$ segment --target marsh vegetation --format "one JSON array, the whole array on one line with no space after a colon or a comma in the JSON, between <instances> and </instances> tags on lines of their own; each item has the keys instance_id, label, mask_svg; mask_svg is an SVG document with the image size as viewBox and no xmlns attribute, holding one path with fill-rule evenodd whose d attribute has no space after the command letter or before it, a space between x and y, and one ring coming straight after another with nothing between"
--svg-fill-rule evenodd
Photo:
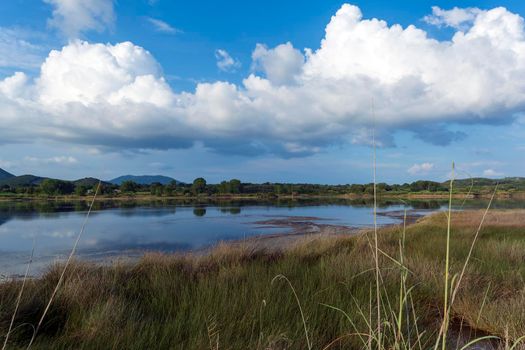
<instances>
[{"instance_id":1,"label":"marsh vegetation","mask_svg":"<svg viewBox=\"0 0 525 350\"><path fill-rule=\"evenodd\" d=\"M139 263L104 266L75 262L70 267L32 348L36 349L101 348L128 349L161 348L204 349L330 349L377 348L374 253L370 245L370 231L356 236L310 236L283 250L264 251L237 245L220 245L207 255L174 255L148 254ZM403 225L382 228L378 231L382 328L381 349L426 349L434 347L443 318L443 294L447 219L445 213L437 213L403 229ZM446 348L460 348L470 339L490 334L513 344L525 332L523 286L525 247L524 210L509 210L488 212L454 301L450 306L450 323ZM44 308L62 271L60 265L54 265L40 278L27 280L8 345L12 348L25 348L32 334L34 325ZM455 212L451 219L450 270L453 289L469 253L472 242L483 216L483 211ZM15 280L0 285L0 325L6 333L22 282Z\"/></svg>"}]
</instances>

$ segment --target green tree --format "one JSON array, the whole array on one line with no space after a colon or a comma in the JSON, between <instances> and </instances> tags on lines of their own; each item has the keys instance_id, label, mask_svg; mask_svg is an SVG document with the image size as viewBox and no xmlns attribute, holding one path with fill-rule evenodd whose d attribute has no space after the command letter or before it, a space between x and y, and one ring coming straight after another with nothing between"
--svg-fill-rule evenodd
<instances>
[{"instance_id":1,"label":"green tree","mask_svg":"<svg viewBox=\"0 0 525 350\"><path fill-rule=\"evenodd\" d=\"M350 184L349 191L352 193L359 194L365 191L365 186L360 184L352 184L351 186Z\"/></svg>"},{"instance_id":2,"label":"green tree","mask_svg":"<svg viewBox=\"0 0 525 350\"><path fill-rule=\"evenodd\" d=\"M194 179L192 186L192 190L194 194L199 194L205 192L207 184L205 179L201 177Z\"/></svg>"},{"instance_id":3,"label":"green tree","mask_svg":"<svg viewBox=\"0 0 525 350\"><path fill-rule=\"evenodd\" d=\"M448 188L442 186L440 183L432 181L428 181L420 180L421 181L416 181L410 184L410 190L414 192L425 191L435 192L438 191L446 191L447 189Z\"/></svg>"},{"instance_id":4,"label":"green tree","mask_svg":"<svg viewBox=\"0 0 525 350\"><path fill-rule=\"evenodd\" d=\"M202 217L206 215L206 208L198 207L196 208L194 208L193 213L195 216Z\"/></svg>"},{"instance_id":5,"label":"green tree","mask_svg":"<svg viewBox=\"0 0 525 350\"><path fill-rule=\"evenodd\" d=\"M64 195L73 193L75 187L72 182L52 179L46 179L41 182L40 187L41 192L48 195Z\"/></svg>"},{"instance_id":6,"label":"green tree","mask_svg":"<svg viewBox=\"0 0 525 350\"><path fill-rule=\"evenodd\" d=\"M87 187L89 186L81 185L77 185L75 188L75 194L79 196L85 196L89 188Z\"/></svg>"},{"instance_id":7,"label":"green tree","mask_svg":"<svg viewBox=\"0 0 525 350\"><path fill-rule=\"evenodd\" d=\"M223 194L227 193L231 193L231 189L230 182L226 181L222 181L218 186L218 189L219 193Z\"/></svg>"},{"instance_id":8,"label":"green tree","mask_svg":"<svg viewBox=\"0 0 525 350\"><path fill-rule=\"evenodd\" d=\"M229 181L230 189L230 193L237 194L241 193L242 191L241 181L237 179L233 179Z\"/></svg>"},{"instance_id":9,"label":"green tree","mask_svg":"<svg viewBox=\"0 0 525 350\"><path fill-rule=\"evenodd\" d=\"M164 190L166 195L168 196L172 196L176 194L177 188L177 182L175 181L171 181L170 183L164 186Z\"/></svg>"},{"instance_id":10,"label":"green tree","mask_svg":"<svg viewBox=\"0 0 525 350\"><path fill-rule=\"evenodd\" d=\"M378 192L382 192L391 191L393 187L385 183L378 183L376 186L377 193Z\"/></svg>"},{"instance_id":11,"label":"green tree","mask_svg":"<svg viewBox=\"0 0 525 350\"><path fill-rule=\"evenodd\" d=\"M364 193L368 194L369 195L373 195L374 191L374 187L373 183L372 183L365 185L364 189Z\"/></svg>"},{"instance_id":12,"label":"green tree","mask_svg":"<svg viewBox=\"0 0 525 350\"><path fill-rule=\"evenodd\" d=\"M115 185L101 183L99 189L98 187L98 191L97 195L104 195L113 194L115 189L119 188ZM88 189L88 194L94 194L97 190L98 184L95 184L89 191Z\"/></svg>"},{"instance_id":13,"label":"green tree","mask_svg":"<svg viewBox=\"0 0 525 350\"><path fill-rule=\"evenodd\" d=\"M122 182L120 189L120 190L125 193L133 193L137 191L139 187L139 185L133 181L130 180Z\"/></svg>"},{"instance_id":14,"label":"green tree","mask_svg":"<svg viewBox=\"0 0 525 350\"><path fill-rule=\"evenodd\" d=\"M150 184L150 193L153 195L158 196L162 196L164 192L164 187L161 183L157 182Z\"/></svg>"}]
</instances>

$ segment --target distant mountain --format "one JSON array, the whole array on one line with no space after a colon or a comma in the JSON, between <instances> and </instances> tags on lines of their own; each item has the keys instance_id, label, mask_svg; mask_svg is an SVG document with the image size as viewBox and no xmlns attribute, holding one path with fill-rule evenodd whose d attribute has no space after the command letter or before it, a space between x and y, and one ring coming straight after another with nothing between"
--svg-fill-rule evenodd
<instances>
[{"instance_id":1,"label":"distant mountain","mask_svg":"<svg viewBox=\"0 0 525 350\"><path fill-rule=\"evenodd\" d=\"M47 177L43 177L32 175L28 175L16 176L12 175L11 177L5 178L0 177L0 187L4 186L17 187L21 186L22 187L34 185L35 186L39 185L43 180L48 179ZM75 185L80 185L90 187L92 187L98 184L99 180L95 178L83 178L71 182ZM102 184L110 185L109 182L102 181Z\"/></svg>"},{"instance_id":2,"label":"distant mountain","mask_svg":"<svg viewBox=\"0 0 525 350\"><path fill-rule=\"evenodd\" d=\"M125 181L132 181L138 184L147 185L158 182L164 185L168 184L174 181L179 184L180 182L170 177L159 175L144 175L140 176L128 175L124 175L108 181L113 184L120 185Z\"/></svg>"},{"instance_id":3,"label":"distant mountain","mask_svg":"<svg viewBox=\"0 0 525 350\"><path fill-rule=\"evenodd\" d=\"M98 185L98 184L100 180L95 178L89 177L85 178L84 178L73 181L73 183L77 186L81 186L92 187ZM109 182L103 181L102 180L102 184L110 184Z\"/></svg>"},{"instance_id":4,"label":"distant mountain","mask_svg":"<svg viewBox=\"0 0 525 350\"><path fill-rule=\"evenodd\" d=\"M38 185L47 178L33 175L28 175L16 176L4 171L5 170L0 169L0 187L4 186L15 187L21 187L33 185ZM102 181L102 183L107 185L114 184L119 185L123 182L129 180L133 181L139 184L149 184L157 182L164 184L168 184L174 181L181 183L170 177L158 175L150 175L138 176L126 175L114 179L110 181ZM72 181L71 181L75 186L82 185L80 186L92 187L98 185L99 179L88 177Z\"/></svg>"},{"instance_id":5,"label":"distant mountain","mask_svg":"<svg viewBox=\"0 0 525 350\"><path fill-rule=\"evenodd\" d=\"M24 186L37 185L41 183L46 178L33 175L24 175L20 176L15 176L7 178L1 179L0 180L0 186L4 186L6 185L12 187Z\"/></svg>"},{"instance_id":6,"label":"distant mountain","mask_svg":"<svg viewBox=\"0 0 525 350\"><path fill-rule=\"evenodd\" d=\"M491 179L487 178L477 177L478 178L473 178L457 179L453 182L455 187L469 187L473 185L476 186L495 186L497 183L503 189L506 185L510 186L514 186L520 188L525 188L525 177L508 177L497 179ZM442 184L447 187L449 186L449 181L442 182Z\"/></svg>"},{"instance_id":7,"label":"distant mountain","mask_svg":"<svg viewBox=\"0 0 525 350\"><path fill-rule=\"evenodd\" d=\"M0 168L0 180L11 178L16 176Z\"/></svg>"}]
</instances>

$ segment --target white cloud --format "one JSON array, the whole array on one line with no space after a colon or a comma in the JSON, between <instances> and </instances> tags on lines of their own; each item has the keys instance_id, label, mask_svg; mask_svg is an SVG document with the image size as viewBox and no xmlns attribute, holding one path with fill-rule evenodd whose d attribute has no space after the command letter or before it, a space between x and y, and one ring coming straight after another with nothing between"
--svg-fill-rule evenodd
<instances>
[{"instance_id":1,"label":"white cloud","mask_svg":"<svg viewBox=\"0 0 525 350\"><path fill-rule=\"evenodd\" d=\"M190 147L198 142L215 151L248 154L271 152L287 156L306 155L320 150L327 145L352 142L370 144L371 126L376 125L379 145L388 145L393 142L392 133L401 129L423 134L420 139L442 145L462 137L439 127L445 122L478 123L511 121L515 112L525 109L525 32L523 18L502 8L479 12L468 30L456 32L451 41L439 41L428 37L426 32L411 25L405 28L376 19L363 19L359 8L344 4L331 19L319 48L302 53L289 42L273 48L257 45L253 53L254 71L238 85L224 81L197 83L194 92L174 92L165 81L160 66L148 51L129 42L112 45L72 41L60 50L53 50L42 65L40 73L34 81L21 74L0 81L0 141L5 142L51 139L88 145L97 148L133 149ZM223 68L235 66L236 60L223 50L217 52ZM371 106L372 98L376 107L373 115Z\"/></svg>"},{"instance_id":2,"label":"white cloud","mask_svg":"<svg viewBox=\"0 0 525 350\"><path fill-rule=\"evenodd\" d=\"M166 22L161 20L149 17L147 17L147 19L154 27L156 31L164 33L173 34L179 33L182 31L172 26Z\"/></svg>"},{"instance_id":3,"label":"white cloud","mask_svg":"<svg viewBox=\"0 0 525 350\"><path fill-rule=\"evenodd\" d=\"M499 172L493 169L487 169L483 171L483 176L486 177L500 177L504 175L502 172Z\"/></svg>"},{"instance_id":4,"label":"white cloud","mask_svg":"<svg viewBox=\"0 0 525 350\"><path fill-rule=\"evenodd\" d=\"M290 42L286 42L288 43L279 45L273 49L269 49L264 45L258 43L252 55L253 63L253 67L255 70L259 69L264 73L270 82L277 84L284 84L292 82L300 73L304 63L304 57L302 53L294 48Z\"/></svg>"},{"instance_id":5,"label":"white cloud","mask_svg":"<svg viewBox=\"0 0 525 350\"><path fill-rule=\"evenodd\" d=\"M26 156L26 157L12 161L2 160L0 158L0 168L25 169L28 165L33 167L37 166L50 165L71 166L79 163L78 159L72 156L62 156L44 157Z\"/></svg>"},{"instance_id":6,"label":"white cloud","mask_svg":"<svg viewBox=\"0 0 525 350\"><path fill-rule=\"evenodd\" d=\"M434 169L434 164L432 163L427 162L419 164L415 164L408 169L407 172L411 175L425 175L427 174Z\"/></svg>"},{"instance_id":7,"label":"white cloud","mask_svg":"<svg viewBox=\"0 0 525 350\"><path fill-rule=\"evenodd\" d=\"M0 93L6 97L11 99L15 99L25 94L25 90L27 87L28 78L27 75L21 72L16 72L11 76L7 77L3 80L0 80Z\"/></svg>"},{"instance_id":8,"label":"white cloud","mask_svg":"<svg viewBox=\"0 0 525 350\"><path fill-rule=\"evenodd\" d=\"M115 16L113 6L113 0L43 0L54 7L52 18L48 21L49 25L61 31L70 38L77 38L82 31L92 30L100 32L111 26L115 20Z\"/></svg>"},{"instance_id":9,"label":"white cloud","mask_svg":"<svg viewBox=\"0 0 525 350\"><path fill-rule=\"evenodd\" d=\"M222 71L228 72L232 72L239 68L240 68L241 64L238 60L233 58L226 50L221 49L217 49L215 52L215 56L217 61L217 67Z\"/></svg>"},{"instance_id":10,"label":"white cloud","mask_svg":"<svg viewBox=\"0 0 525 350\"><path fill-rule=\"evenodd\" d=\"M445 26L451 27L457 29L463 30L468 28L482 11L478 8L461 8L455 7L449 10L445 10L437 6L432 6L432 15L428 15L423 18L424 21L430 24L438 26L438 27Z\"/></svg>"},{"instance_id":11,"label":"white cloud","mask_svg":"<svg viewBox=\"0 0 525 350\"><path fill-rule=\"evenodd\" d=\"M90 44L86 42L76 41L66 46L60 51L52 51L41 67L41 73L35 84L38 100L41 104L51 107L63 106L68 103L77 102L86 107L104 103L115 105L126 102L164 104L170 97L171 91L160 75L161 69L149 52L128 42L121 43L116 45Z\"/></svg>"},{"instance_id":12,"label":"white cloud","mask_svg":"<svg viewBox=\"0 0 525 350\"><path fill-rule=\"evenodd\" d=\"M28 163L37 164L51 164L70 165L78 163L78 161L75 157L69 156L56 156L48 158L44 158L32 157L29 156L24 158L24 161Z\"/></svg>"}]
</instances>

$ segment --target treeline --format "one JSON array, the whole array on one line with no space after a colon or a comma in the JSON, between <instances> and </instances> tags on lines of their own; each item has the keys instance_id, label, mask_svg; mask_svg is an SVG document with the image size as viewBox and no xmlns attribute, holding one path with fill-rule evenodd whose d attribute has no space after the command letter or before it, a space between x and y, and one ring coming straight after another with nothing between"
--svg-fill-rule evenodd
<instances>
[{"instance_id":1,"label":"treeline","mask_svg":"<svg viewBox=\"0 0 525 350\"><path fill-rule=\"evenodd\" d=\"M209 184L204 178L199 177L190 184L179 183L174 181L168 184L154 183L147 185L141 184L131 181L124 181L121 186L103 182L98 190L100 195L139 194L147 194L155 196L181 196L204 195L275 195L279 196L288 195L339 195L346 194L373 195L373 184L322 185L318 184L306 184L264 183L259 184L249 183L244 183L237 179L233 179L216 184ZM7 187L2 188L2 192L8 192L22 194L55 196L60 195L76 195L81 196L93 194L99 183L86 184L52 179L45 179L38 185ZM390 192L395 193L402 193L426 191L430 192L447 191L447 187L440 183L431 181L417 181L410 184L406 183L401 185L394 184L378 183L376 187L378 193Z\"/></svg>"},{"instance_id":2,"label":"treeline","mask_svg":"<svg viewBox=\"0 0 525 350\"><path fill-rule=\"evenodd\" d=\"M97 187L98 183L94 184L74 183L76 182L54 179L44 179L39 184L21 185L5 185L0 187L0 192L5 193L35 195L57 196L58 195L77 195L81 196L93 193ZM99 189L99 194L115 194L118 190L119 186L106 183L102 183Z\"/></svg>"},{"instance_id":3,"label":"treeline","mask_svg":"<svg viewBox=\"0 0 525 350\"><path fill-rule=\"evenodd\" d=\"M122 195L131 195L136 194L158 196L191 196L234 195L271 195L276 196L299 195L342 195L346 194L365 195L373 195L374 189L373 183L363 184L330 185L312 184L266 183L259 184L242 182L238 179L233 179L215 184L209 184L204 178L199 177L189 184L181 183L174 181L168 184L154 183L146 185L130 181L124 181L120 186L102 181L98 194L115 196ZM45 179L37 185L11 186L4 186L0 188L0 192L9 193L52 196L63 195L76 195L81 196L93 194L98 185L98 180L87 183L83 181L74 182L52 179ZM421 180L410 183L398 184L377 183L376 189L379 194L398 194L420 192L448 192L448 183ZM476 185L476 190L481 189Z\"/></svg>"}]
</instances>

